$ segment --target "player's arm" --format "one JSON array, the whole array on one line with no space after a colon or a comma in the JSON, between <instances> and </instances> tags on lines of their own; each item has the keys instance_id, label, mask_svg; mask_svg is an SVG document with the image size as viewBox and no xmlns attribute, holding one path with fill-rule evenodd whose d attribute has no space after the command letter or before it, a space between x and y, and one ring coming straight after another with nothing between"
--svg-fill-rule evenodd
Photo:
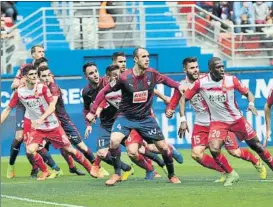
<instances>
[{"instance_id":1,"label":"player's arm","mask_svg":"<svg viewBox=\"0 0 273 207\"><path fill-rule=\"evenodd\" d=\"M247 97L249 103L248 106L248 110L250 110L253 114L257 116L258 115L257 110L255 107L254 100L255 102L255 98L251 91L245 86L234 76L233 75L233 79L234 89L235 89L240 92L240 93L246 97Z\"/></svg>"},{"instance_id":2,"label":"player's arm","mask_svg":"<svg viewBox=\"0 0 273 207\"><path fill-rule=\"evenodd\" d=\"M15 78L12 83L11 85L11 89L14 90L18 88L22 83L25 83L25 78L21 76L21 70L18 70L16 74Z\"/></svg>"},{"instance_id":3,"label":"player's arm","mask_svg":"<svg viewBox=\"0 0 273 207\"><path fill-rule=\"evenodd\" d=\"M165 104L169 104L170 100L171 99L167 96L166 96L158 91L157 89L154 89L154 94L162 100L163 100Z\"/></svg>"},{"instance_id":4,"label":"player's arm","mask_svg":"<svg viewBox=\"0 0 273 207\"><path fill-rule=\"evenodd\" d=\"M8 105L1 113L1 121L0 119L1 126L3 122L7 119L10 114L10 113L15 106L16 106L19 99L17 90L16 92L14 92L10 101Z\"/></svg>"},{"instance_id":5,"label":"player's arm","mask_svg":"<svg viewBox=\"0 0 273 207\"><path fill-rule=\"evenodd\" d=\"M271 135L271 111L273 103L273 88L270 92L264 107L265 116L266 126L266 136L264 142L264 146L266 146L268 140Z\"/></svg>"},{"instance_id":6,"label":"player's arm","mask_svg":"<svg viewBox=\"0 0 273 207\"><path fill-rule=\"evenodd\" d=\"M100 104L96 111L96 117L98 117L99 118L101 113L106 106L107 106L107 102L105 98Z\"/></svg>"}]
</instances>

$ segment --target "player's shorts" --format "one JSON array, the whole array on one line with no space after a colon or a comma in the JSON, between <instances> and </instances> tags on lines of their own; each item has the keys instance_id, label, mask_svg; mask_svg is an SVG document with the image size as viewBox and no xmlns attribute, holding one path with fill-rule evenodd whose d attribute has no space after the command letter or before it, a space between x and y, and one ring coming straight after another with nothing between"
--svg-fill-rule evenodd
<instances>
[{"instance_id":1,"label":"player's shorts","mask_svg":"<svg viewBox=\"0 0 273 207\"><path fill-rule=\"evenodd\" d=\"M111 128L107 128L107 127L100 126L97 136L97 151L101 149L107 148L110 147L110 140L111 132Z\"/></svg>"},{"instance_id":2,"label":"player's shorts","mask_svg":"<svg viewBox=\"0 0 273 207\"><path fill-rule=\"evenodd\" d=\"M209 139L208 140L210 130L210 126L203 126L195 124L193 130L191 141L191 147L193 148L197 146L204 146L208 147ZM234 150L239 148L238 142L237 142L235 134L231 132L228 132L228 133L225 139L224 138L225 144L226 151L227 150Z\"/></svg>"},{"instance_id":3,"label":"player's shorts","mask_svg":"<svg viewBox=\"0 0 273 207\"><path fill-rule=\"evenodd\" d=\"M143 139L149 143L152 143L156 141L164 140L164 136L155 118L150 116L142 120L130 120L126 118L127 117L121 115L117 117L114 123L112 128L112 132L119 132L123 134L127 137L129 136L131 130L134 129L138 132Z\"/></svg>"},{"instance_id":4,"label":"player's shorts","mask_svg":"<svg viewBox=\"0 0 273 207\"><path fill-rule=\"evenodd\" d=\"M228 132L232 132L237 136L240 141L246 140L250 140L256 136L256 133L252 127L247 121L244 117L243 117L231 124L226 123L222 122L211 122L209 138L209 142L215 139L219 139L223 140L226 139Z\"/></svg>"},{"instance_id":5,"label":"player's shorts","mask_svg":"<svg viewBox=\"0 0 273 207\"><path fill-rule=\"evenodd\" d=\"M25 110L26 110L24 105L19 101L16 107L16 113L15 111L16 121L16 131L23 130L24 126L24 120Z\"/></svg>"},{"instance_id":6,"label":"player's shorts","mask_svg":"<svg viewBox=\"0 0 273 207\"><path fill-rule=\"evenodd\" d=\"M28 145L34 143L38 144L41 146L43 146L43 141L45 140L50 142L53 146L53 147L57 149L65 147L69 147L71 144L66 134L61 126L49 131L31 129L28 135L29 135L27 138L26 145Z\"/></svg>"},{"instance_id":7,"label":"player's shorts","mask_svg":"<svg viewBox=\"0 0 273 207\"><path fill-rule=\"evenodd\" d=\"M127 146L131 144L136 143L142 145L143 143L143 139L137 131L133 129L133 131L132 129L128 137L125 141L125 146Z\"/></svg>"},{"instance_id":8,"label":"player's shorts","mask_svg":"<svg viewBox=\"0 0 273 207\"><path fill-rule=\"evenodd\" d=\"M73 144L75 146L81 142L82 142L82 138L78 130L73 122L69 119L67 120L59 120L61 121L61 125L69 139L72 145Z\"/></svg>"}]
</instances>

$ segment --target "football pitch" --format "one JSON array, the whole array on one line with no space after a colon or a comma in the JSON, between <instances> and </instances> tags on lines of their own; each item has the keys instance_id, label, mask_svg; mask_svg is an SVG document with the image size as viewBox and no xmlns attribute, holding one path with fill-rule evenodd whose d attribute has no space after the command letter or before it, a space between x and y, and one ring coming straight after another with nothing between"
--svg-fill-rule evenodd
<instances>
[{"instance_id":1,"label":"football pitch","mask_svg":"<svg viewBox=\"0 0 273 207\"><path fill-rule=\"evenodd\" d=\"M159 167L156 167L162 178L156 178L151 181L144 180L145 171L134 165L135 173L128 181L122 182L113 187L106 187L104 184L107 178L99 179L95 179L87 175L79 177L75 175L69 174L67 165L62 157L58 155L53 156L65 174L63 177L58 178L41 182L34 180L29 177L30 169L30 165L25 157L19 157L16 162L16 179L6 179L6 171L8 158L2 158L1 163L1 207L43 207L53 206L76 207L164 207L254 207L262 206L265 207L273 207L273 173L267 166L268 174L268 179L264 181L260 181L257 171L250 163L227 155L231 164L240 176L240 181L231 187L225 187L220 183L214 183L214 180L220 177L219 173L205 168L201 166L191 159L190 154L190 150L181 150L185 160L182 165L175 163L176 174L181 180L182 184L172 184L168 183L167 177ZM113 172L112 167L102 162L103 167L111 173ZM127 155L123 155L123 160L129 162ZM273 148L271 147L269 152L273 153Z\"/></svg>"}]
</instances>

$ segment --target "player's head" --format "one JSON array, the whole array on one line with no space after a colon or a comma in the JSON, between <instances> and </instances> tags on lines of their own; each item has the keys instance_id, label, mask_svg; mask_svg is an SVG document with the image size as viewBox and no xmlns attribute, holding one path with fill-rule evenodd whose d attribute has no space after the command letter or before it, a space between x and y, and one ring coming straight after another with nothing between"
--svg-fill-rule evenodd
<instances>
[{"instance_id":1,"label":"player's head","mask_svg":"<svg viewBox=\"0 0 273 207\"><path fill-rule=\"evenodd\" d=\"M52 82L52 75L50 69L46 66L42 66L38 68L38 76L41 81L47 84L50 84L48 83Z\"/></svg>"},{"instance_id":2,"label":"player's head","mask_svg":"<svg viewBox=\"0 0 273 207\"><path fill-rule=\"evenodd\" d=\"M219 80L223 79L225 70L223 60L222 62L221 58L217 57L214 57L210 59L208 64L209 70L210 73L212 77L214 77L215 80Z\"/></svg>"},{"instance_id":3,"label":"player's head","mask_svg":"<svg viewBox=\"0 0 273 207\"><path fill-rule=\"evenodd\" d=\"M112 63L113 65L117 65L121 71L121 73L125 71L126 69L126 57L124 53L122 52L115 52L114 54L113 52L112 59L113 62Z\"/></svg>"},{"instance_id":4,"label":"player's head","mask_svg":"<svg viewBox=\"0 0 273 207\"><path fill-rule=\"evenodd\" d=\"M31 55L35 60L45 56L44 47L41 45L36 45L32 47L31 50Z\"/></svg>"},{"instance_id":5,"label":"player's head","mask_svg":"<svg viewBox=\"0 0 273 207\"><path fill-rule=\"evenodd\" d=\"M48 66L48 62L47 58L43 57L40 58L35 60L34 63L34 67L37 68L44 66Z\"/></svg>"},{"instance_id":6,"label":"player's head","mask_svg":"<svg viewBox=\"0 0 273 207\"><path fill-rule=\"evenodd\" d=\"M97 65L93 62L87 62L87 63L83 65L83 72L85 76L85 77L90 83L97 84L99 83L99 73L97 67Z\"/></svg>"},{"instance_id":7,"label":"player's head","mask_svg":"<svg viewBox=\"0 0 273 207\"><path fill-rule=\"evenodd\" d=\"M106 72L107 78L110 80L108 81L112 81L114 79L118 79L119 76L121 72L120 68L116 65L111 65L106 68Z\"/></svg>"},{"instance_id":8,"label":"player's head","mask_svg":"<svg viewBox=\"0 0 273 207\"><path fill-rule=\"evenodd\" d=\"M28 64L24 66L22 70L22 74L26 79L27 83L31 84L35 84L37 79L37 71L35 67L31 64Z\"/></svg>"},{"instance_id":9,"label":"player's head","mask_svg":"<svg viewBox=\"0 0 273 207\"><path fill-rule=\"evenodd\" d=\"M188 57L183 60L183 65L184 71L189 79L193 81L197 80L199 76L199 68L198 64L197 60L198 61L196 57Z\"/></svg>"},{"instance_id":10,"label":"player's head","mask_svg":"<svg viewBox=\"0 0 273 207\"><path fill-rule=\"evenodd\" d=\"M148 51L145 48L139 47L135 49L133 53L133 56L135 64L141 69L145 70L146 69L149 67L149 55Z\"/></svg>"}]
</instances>

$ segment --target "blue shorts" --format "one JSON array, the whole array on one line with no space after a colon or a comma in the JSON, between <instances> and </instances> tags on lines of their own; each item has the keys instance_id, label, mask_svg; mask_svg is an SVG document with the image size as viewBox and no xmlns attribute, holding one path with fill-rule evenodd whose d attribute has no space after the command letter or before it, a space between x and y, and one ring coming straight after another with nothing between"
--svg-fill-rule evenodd
<instances>
[{"instance_id":1,"label":"blue shorts","mask_svg":"<svg viewBox=\"0 0 273 207\"><path fill-rule=\"evenodd\" d=\"M16 131L23 130L24 126L24 120L25 110L26 110L24 105L19 101L16 107L16 113L15 111L16 121Z\"/></svg>"},{"instance_id":2,"label":"blue shorts","mask_svg":"<svg viewBox=\"0 0 273 207\"><path fill-rule=\"evenodd\" d=\"M82 142L82 138L78 130L73 122L69 119L65 120L59 120L61 121L61 125L69 139L72 145L73 144L75 146L81 142Z\"/></svg>"},{"instance_id":3,"label":"blue shorts","mask_svg":"<svg viewBox=\"0 0 273 207\"><path fill-rule=\"evenodd\" d=\"M100 126L97 136L97 150L98 150L110 147L110 140L111 132L111 128L108 128Z\"/></svg>"},{"instance_id":4,"label":"blue shorts","mask_svg":"<svg viewBox=\"0 0 273 207\"><path fill-rule=\"evenodd\" d=\"M124 116L118 116L115 121L112 128L112 132L119 132L125 135L125 137L128 137L131 130L134 129L138 132L143 139L149 143L154 143L152 142L163 140L165 139L163 134L155 118L150 116L142 120L135 120L133 121L128 119Z\"/></svg>"}]
</instances>

